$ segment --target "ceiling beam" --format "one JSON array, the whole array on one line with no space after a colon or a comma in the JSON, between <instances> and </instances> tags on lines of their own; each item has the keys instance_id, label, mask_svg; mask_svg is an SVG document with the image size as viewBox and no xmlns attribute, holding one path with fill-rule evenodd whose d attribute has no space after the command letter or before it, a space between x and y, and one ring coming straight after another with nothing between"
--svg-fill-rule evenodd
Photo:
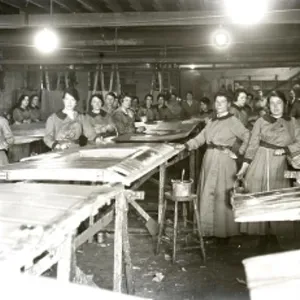
<instances>
[{"instance_id":1,"label":"ceiling beam","mask_svg":"<svg viewBox=\"0 0 300 300\"><path fill-rule=\"evenodd\" d=\"M227 25L232 24L230 20L225 17L216 13L208 12L182 11L180 12L138 12L116 13L87 13L65 14L53 14L52 18L48 15L43 14L37 15L29 15L27 21L25 16L19 15L3 15L0 19L0 29L10 29L30 27L39 27L54 24L56 28L80 28L103 27L129 27L154 26L161 26L216 25L222 24ZM265 24L300 24L300 9L295 10L285 11L273 11L268 14L262 23Z\"/></svg>"},{"instance_id":2,"label":"ceiling beam","mask_svg":"<svg viewBox=\"0 0 300 300\"><path fill-rule=\"evenodd\" d=\"M45 3L43 4L42 4L37 1L33 0L29 0L27 1L39 8L43 9L47 11L50 11L50 5Z\"/></svg>"},{"instance_id":3,"label":"ceiling beam","mask_svg":"<svg viewBox=\"0 0 300 300\"><path fill-rule=\"evenodd\" d=\"M59 0L53 0L55 3L65 10L71 12L71 13L76 12L79 10L71 4L71 7L70 5L71 1Z\"/></svg>"},{"instance_id":4,"label":"ceiling beam","mask_svg":"<svg viewBox=\"0 0 300 300\"><path fill-rule=\"evenodd\" d=\"M128 0L129 3L132 9L134 9L136 11L144 11L144 9L142 5L141 4L140 0Z\"/></svg>"},{"instance_id":5,"label":"ceiling beam","mask_svg":"<svg viewBox=\"0 0 300 300\"><path fill-rule=\"evenodd\" d=\"M3 65L42 65L46 64L53 65L84 64L136 64L143 63L156 64L160 63L193 64L210 64L214 65L218 64L222 65L231 64L279 64L287 66L294 66L295 64L299 64L300 58L300 54L294 55L273 57L267 56L261 56L239 57L240 56L228 57L209 56L203 57L198 56L158 57L107 57L101 58L96 56L92 57L77 56L71 57L66 57L61 55L57 55L52 57L42 57L36 56L23 59L7 58L1 59L0 64Z\"/></svg>"},{"instance_id":6,"label":"ceiling beam","mask_svg":"<svg viewBox=\"0 0 300 300\"><path fill-rule=\"evenodd\" d=\"M98 7L95 6L95 2L94 2L87 0L77 0L77 2L81 4L85 9L91 12L99 12L99 11Z\"/></svg>"},{"instance_id":7,"label":"ceiling beam","mask_svg":"<svg viewBox=\"0 0 300 300\"><path fill-rule=\"evenodd\" d=\"M117 0L104 0L104 1L106 5L111 11L116 12L122 12L123 10L121 6L120 5Z\"/></svg>"}]
</instances>

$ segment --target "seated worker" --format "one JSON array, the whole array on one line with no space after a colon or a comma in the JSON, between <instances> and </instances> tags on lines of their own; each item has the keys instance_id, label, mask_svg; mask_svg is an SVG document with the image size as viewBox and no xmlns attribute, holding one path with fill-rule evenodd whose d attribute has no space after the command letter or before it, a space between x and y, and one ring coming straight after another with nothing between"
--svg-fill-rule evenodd
<instances>
[{"instance_id":1,"label":"seated worker","mask_svg":"<svg viewBox=\"0 0 300 300\"><path fill-rule=\"evenodd\" d=\"M13 122L16 124L22 124L27 123L27 124L31 123L31 118L29 106L29 96L24 94L22 94L19 99L17 104L13 111Z\"/></svg>"},{"instance_id":2,"label":"seated worker","mask_svg":"<svg viewBox=\"0 0 300 300\"><path fill-rule=\"evenodd\" d=\"M154 121L159 119L159 115L157 110L153 105L153 97L151 94L147 94L145 97L145 105L141 108L140 109L138 113L139 113L140 120L143 117L147 118L146 119L146 121Z\"/></svg>"},{"instance_id":3,"label":"seated worker","mask_svg":"<svg viewBox=\"0 0 300 300\"><path fill-rule=\"evenodd\" d=\"M209 98L205 97L203 97L200 101L200 111L199 116L201 119L201 120L206 122L207 123L209 119L211 119L213 115L213 111L210 107L211 104Z\"/></svg>"},{"instance_id":4,"label":"seated worker","mask_svg":"<svg viewBox=\"0 0 300 300\"><path fill-rule=\"evenodd\" d=\"M32 122L40 122L41 120L41 111L39 105L39 99L38 95L35 94L30 97L29 111L30 109L30 117Z\"/></svg>"},{"instance_id":5,"label":"seated worker","mask_svg":"<svg viewBox=\"0 0 300 300\"><path fill-rule=\"evenodd\" d=\"M159 94L157 97L158 108L159 120L165 120L163 121L173 120L174 118L174 116L169 108L168 108L166 100L164 95L163 94Z\"/></svg>"},{"instance_id":6,"label":"seated worker","mask_svg":"<svg viewBox=\"0 0 300 300\"><path fill-rule=\"evenodd\" d=\"M131 108L131 103L132 99L130 95L126 95L121 98L121 106L114 112L112 116L112 120L114 123L117 129L118 134L134 133L138 132L139 133L143 132L146 128L142 127L135 128L135 116L134 112Z\"/></svg>"},{"instance_id":7,"label":"seated worker","mask_svg":"<svg viewBox=\"0 0 300 300\"><path fill-rule=\"evenodd\" d=\"M174 119L179 120L182 118L182 108L180 104L180 100L179 102L177 96L175 93L171 93L170 96L169 100L167 101L167 105L172 114L174 118Z\"/></svg>"},{"instance_id":8,"label":"seated worker","mask_svg":"<svg viewBox=\"0 0 300 300\"><path fill-rule=\"evenodd\" d=\"M115 110L116 103L117 99L115 94L112 92L110 92L106 94L104 100L104 105L102 106L102 110L103 110L109 114L110 115L112 115Z\"/></svg>"},{"instance_id":9,"label":"seated worker","mask_svg":"<svg viewBox=\"0 0 300 300\"><path fill-rule=\"evenodd\" d=\"M182 101L182 116L184 119L188 119L197 116L199 113L199 105L196 100L193 99L193 95L192 92L188 91L186 95L186 100Z\"/></svg>"},{"instance_id":10,"label":"seated worker","mask_svg":"<svg viewBox=\"0 0 300 300\"><path fill-rule=\"evenodd\" d=\"M58 112L53 114L47 119L44 139L44 143L53 150L63 150L75 147L79 147L79 139L82 134L90 141L101 142L101 138L97 135L93 127L89 123L85 121L85 117L81 114L76 111L75 109L78 100L76 90L72 88L68 88L64 93L62 98L64 106L64 108Z\"/></svg>"},{"instance_id":11,"label":"seated worker","mask_svg":"<svg viewBox=\"0 0 300 300\"><path fill-rule=\"evenodd\" d=\"M102 136L110 136L114 134L115 132L115 127L112 120L110 115L105 111L102 108L104 104L103 100L102 95L98 94L95 94L90 97L88 107L88 111L85 117L87 123L92 127L93 127L97 135Z\"/></svg>"},{"instance_id":12,"label":"seated worker","mask_svg":"<svg viewBox=\"0 0 300 300\"><path fill-rule=\"evenodd\" d=\"M0 116L0 166L3 166L9 163L8 160L6 153L9 147L9 146L13 145L14 141L14 138L8 122L4 117Z\"/></svg>"}]
</instances>

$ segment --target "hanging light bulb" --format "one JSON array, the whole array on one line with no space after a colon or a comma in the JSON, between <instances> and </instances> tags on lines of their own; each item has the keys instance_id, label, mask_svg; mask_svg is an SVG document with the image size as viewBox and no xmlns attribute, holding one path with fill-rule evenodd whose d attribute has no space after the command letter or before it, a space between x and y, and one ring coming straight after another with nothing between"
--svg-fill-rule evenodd
<instances>
[{"instance_id":1,"label":"hanging light bulb","mask_svg":"<svg viewBox=\"0 0 300 300\"><path fill-rule=\"evenodd\" d=\"M53 30L48 28L45 28L38 32L37 32L34 38L34 44L35 46L39 51L44 53L47 54L51 53L57 49L59 44L59 40L57 35Z\"/></svg>"},{"instance_id":2,"label":"hanging light bulb","mask_svg":"<svg viewBox=\"0 0 300 300\"><path fill-rule=\"evenodd\" d=\"M212 42L214 46L220 49L222 49L226 48L230 45L231 41L230 34L225 30L221 28L217 30L212 34Z\"/></svg>"},{"instance_id":3,"label":"hanging light bulb","mask_svg":"<svg viewBox=\"0 0 300 300\"><path fill-rule=\"evenodd\" d=\"M257 23L262 20L268 9L269 0L224 0L226 14L231 18L234 23L243 24L253 24Z\"/></svg>"}]
</instances>

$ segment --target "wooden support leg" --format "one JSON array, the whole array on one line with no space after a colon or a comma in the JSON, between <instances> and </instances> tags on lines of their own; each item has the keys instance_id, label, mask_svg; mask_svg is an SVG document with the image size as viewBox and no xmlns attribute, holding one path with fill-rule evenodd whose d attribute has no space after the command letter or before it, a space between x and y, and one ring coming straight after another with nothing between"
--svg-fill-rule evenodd
<instances>
[{"instance_id":1,"label":"wooden support leg","mask_svg":"<svg viewBox=\"0 0 300 300\"><path fill-rule=\"evenodd\" d=\"M76 263L75 243L75 239L74 238L75 234L70 234L67 238L64 243L62 252L62 256L58 263L57 268L57 280L61 281L66 282L72 281L75 275Z\"/></svg>"},{"instance_id":2,"label":"wooden support leg","mask_svg":"<svg viewBox=\"0 0 300 300\"><path fill-rule=\"evenodd\" d=\"M115 211L116 211L115 221L114 244L114 263L113 286L113 291L117 292L121 292L122 290L122 256L123 244L122 242L123 230L124 214L126 202L125 194L121 193L116 197Z\"/></svg>"},{"instance_id":3,"label":"wooden support leg","mask_svg":"<svg viewBox=\"0 0 300 300\"><path fill-rule=\"evenodd\" d=\"M174 219L174 224L173 241L173 253L172 262L175 263L176 259L176 254L177 238L178 221L178 203L179 202L175 201Z\"/></svg>"},{"instance_id":4,"label":"wooden support leg","mask_svg":"<svg viewBox=\"0 0 300 300\"><path fill-rule=\"evenodd\" d=\"M187 226L187 208L185 203L182 204L182 208L183 212L182 210L183 216L183 225L185 229Z\"/></svg>"},{"instance_id":5,"label":"wooden support leg","mask_svg":"<svg viewBox=\"0 0 300 300\"><path fill-rule=\"evenodd\" d=\"M132 272L133 272L133 268L131 258L130 246L128 232L128 218L127 213L128 209L128 205L126 202L126 210L124 214L123 227L123 251L125 267L125 275L126 279L127 293L131 295L135 293L134 286L134 280Z\"/></svg>"},{"instance_id":6,"label":"wooden support leg","mask_svg":"<svg viewBox=\"0 0 300 300\"><path fill-rule=\"evenodd\" d=\"M162 220L162 215L164 199L165 186L166 172L166 165L164 164L159 167L159 195L158 212L158 223L160 224Z\"/></svg>"},{"instance_id":7,"label":"wooden support leg","mask_svg":"<svg viewBox=\"0 0 300 300\"><path fill-rule=\"evenodd\" d=\"M94 224L94 217L92 214L89 218L89 227L91 228ZM93 237L93 235L89 237L88 242L91 243L93 242L94 235Z\"/></svg>"},{"instance_id":8,"label":"wooden support leg","mask_svg":"<svg viewBox=\"0 0 300 300\"><path fill-rule=\"evenodd\" d=\"M190 153L189 163L190 173L190 179L193 179L192 189L192 193L194 193L194 191L196 184L195 180L196 180L195 172L196 170L195 171L196 157L196 150L192 150Z\"/></svg>"},{"instance_id":9,"label":"wooden support leg","mask_svg":"<svg viewBox=\"0 0 300 300\"><path fill-rule=\"evenodd\" d=\"M161 241L164 227L165 218L165 214L167 207L167 202L165 199L164 201L162 215L162 219L160 224L159 226L159 230L157 242L156 253L154 254L158 255L159 253Z\"/></svg>"},{"instance_id":10,"label":"wooden support leg","mask_svg":"<svg viewBox=\"0 0 300 300\"><path fill-rule=\"evenodd\" d=\"M206 256L204 243L202 235L201 225L200 220L200 215L198 209L198 202L197 204L198 199L197 197L193 199L194 209L195 217L196 215L197 230L200 242L201 251L204 262L206 261Z\"/></svg>"}]
</instances>

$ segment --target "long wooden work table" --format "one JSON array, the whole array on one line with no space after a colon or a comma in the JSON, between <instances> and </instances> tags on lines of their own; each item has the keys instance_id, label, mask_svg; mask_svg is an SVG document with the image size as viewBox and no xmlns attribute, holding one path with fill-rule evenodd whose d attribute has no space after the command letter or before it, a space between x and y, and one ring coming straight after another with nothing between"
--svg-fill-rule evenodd
<instances>
[{"instance_id":1,"label":"long wooden work table","mask_svg":"<svg viewBox=\"0 0 300 300\"><path fill-rule=\"evenodd\" d=\"M127 212L129 203L146 219L150 217L135 200L144 198L144 193L136 191L144 182L159 172L158 222L160 222L162 210L167 168L185 158L190 157L190 176L195 179L195 152L190 153L173 144L144 142L134 143L117 140L115 143L98 146L89 146L73 150L47 153L28 158L21 162L5 166L0 169L0 178L4 183L0 185L0 259L1 267L17 271L23 270L31 274L40 275L54 264L58 263L58 279L69 280L72 275L72 260L74 256L74 249L86 241L91 240L94 235L110 223L115 215L114 271L114 290L120 292L122 288L122 262L124 258L127 290L130 294L134 292L127 225ZM173 141L188 137L195 129L200 122L193 120L183 124L181 131L173 132L169 135L167 130L163 133L158 130L157 136L164 136L164 141ZM78 236L76 229L85 219L89 219L89 227ZM157 123L158 127L180 128L181 121L173 124ZM98 213L99 209L108 208L99 220L94 218ZM149 131L143 137L149 139ZM152 136L156 135L152 129ZM109 205L113 201L114 205Z\"/></svg>"}]
</instances>

